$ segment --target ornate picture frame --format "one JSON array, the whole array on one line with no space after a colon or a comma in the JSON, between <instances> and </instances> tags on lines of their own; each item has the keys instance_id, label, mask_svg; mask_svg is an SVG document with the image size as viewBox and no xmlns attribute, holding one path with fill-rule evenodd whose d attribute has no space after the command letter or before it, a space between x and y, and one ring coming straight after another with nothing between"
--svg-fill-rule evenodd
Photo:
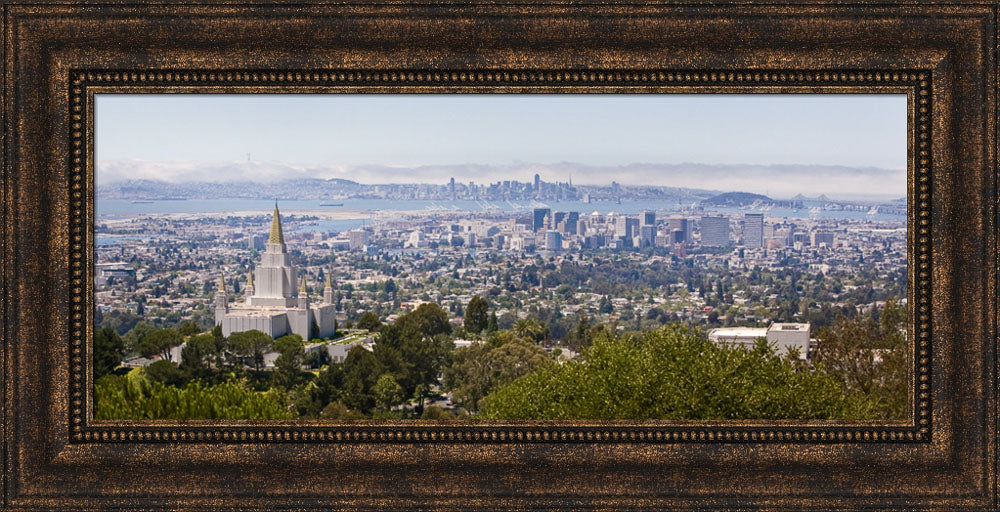
<instances>
[{"instance_id":1,"label":"ornate picture frame","mask_svg":"<svg viewBox=\"0 0 1000 512\"><path fill-rule=\"evenodd\" d=\"M463 1L438 3L197 4L188 2L66 5L52 2L3 3L3 395L3 507L14 510L115 508L186 509L638 508L893 509L996 510L997 270L996 4L983 2L793 2L750 6L646 2L501 4ZM93 319L94 93L268 93L905 93L909 99L909 302L913 362L912 415L898 423L722 421L708 422L494 422L445 424L426 421L309 422L249 421L93 421L89 358Z\"/></svg>"}]
</instances>

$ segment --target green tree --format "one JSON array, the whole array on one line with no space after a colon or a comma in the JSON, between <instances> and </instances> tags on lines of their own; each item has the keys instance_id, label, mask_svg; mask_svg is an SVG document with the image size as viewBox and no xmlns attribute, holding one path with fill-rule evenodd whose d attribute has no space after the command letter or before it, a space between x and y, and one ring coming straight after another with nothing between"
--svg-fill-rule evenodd
<instances>
[{"instance_id":1,"label":"green tree","mask_svg":"<svg viewBox=\"0 0 1000 512\"><path fill-rule=\"evenodd\" d=\"M450 334L452 330L448 315L439 305L432 303L423 303L413 311L399 317L395 323L402 328L407 328L411 327L427 337L433 337L439 334Z\"/></svg>"},{"instance_id":2,"label":"green tree","mask_svg":"<svg viewBox=\"0 0 1000 512\"><path fill-rule=\"evenodd\" d=\"M151 358L158 355L163 359L168 361L171 359L170 354L171 349L180 345L183 343L183 338L177 330L168 328L154 330L144 335L139 342L138 349L140 355L147 358Z\"/></svg>"},{"instance_id":3,"label":"green tree","mask_svg":"<svg viewBox=\"0 0 1000 512\"><path fill-rule=\"evenodd\" d=\"M194 376L200 376L205 374L210 368L217 355L217 346L215 337L210 334L203 334L190 337L185 344L181 352L181 361L180 366L189 372Z\"/></svg>"},{"instance_id":4,"label":"green tree","mask_svg":"<svg viewBox=\"0 0 1000 512\"><path fill-rule=\"evenodd\" d=\"M93 347L94 357L93 377L96 380L105 375L111 373L119 366L124 355L125 348L124 341L114 329L107 327L95 330Z\"/></svg>"},{"instance_id":5,"label":"green tree","mask_svg":"<svg viewBox=\"0 0 1000 512\"><path fill-rule=\"evenodd\" d=\"M182 336L187 337L198 333L202 330L192 321L187 321L180 325L181 326L177 329Z\"/></svg>"},{"instance_id":6,"label":"green tree","mask_svg":"<svg viewBox=\"0 0 1000 512\"><path fill-rule=\"evenodd\" d=\"M147 378L143 369L135 369L125 376L106 375L95 383L95 419L101 420L196 419L288 419L294 417L295 412L288 410L281 395L277 391L259 392L251 390L245 381L229 381L209 387L195 379L183 387L170 386Z\"/></svg>"},{"instance_id":7,"label":"green tree","mask_svg":"<svg viewBox=\"0 0 1000 512\"><path fill-rule=\"evenodd\" d=\"M906 416L910 403L910 369L912 365L912 357L906 338L906 309L895 300L890 298L882 309L874 309L865 314L849 318L840 315L832 326L820 329L817 335L819 343L812 355L817 367L836 376L848 391L865 395L875 402L874 408L880 419L900 419Z\"/></svg>"},{"instance_id":8,"label":"green tree","mask_svg":"<svg viewBox=\"0 0 1000 512\"><path fill-rule=\"evenodd\" d=\"M145 375L150 381L157 382L170 386L183 386L189 380L187 375L179 367L176 363L166 360L158 360L145 367Z\"/></svg>"},{"instance_id":9,"label":"green tree","mask_svg":"<svg viewBox=\"0 0 1000 512\"><path fill-rule=\"evenodd\" d=\"M144 321L140 321L133 326L124 336L125 347L126 353L140 353L139 346L143 338L148 334L157 330L157 328L151 324Z\"/></svg>"},{"instance_id":10,"label":"green tree","mask_svg":"<svg viewBox=\"0 0 1000 512\"><path fill-rule=\"evenodd\" d=\"M514 326L514 332L518 337L530 339L536 342L541 342L549 337L549 329L534 318L519 319Z\"/></svg>"},{"instance_id":11,"label":"green tree","mask_svg":"<svg viewBox=\"0 0 1000 512\"><path fill-rule=\"evenodd\" d=\"M637 419L867 419L873 416L865 396L847 393L835 376L821 372L804 371L797 363L778 355L762 341L752 348L715 345L696 333L674 324L638 337L598 335L591 346L582 351L582 358L559 365L548 365L497 389L483 400L482 413L485 418L508 419L585 419L592 420Z\"/></svg>"},{"instance_id":12,"label":"green tree","mask_svg":"<svg viewBox=\"0 0 1000 512\"><path fill-rule=\"evenodd\" d=\"M531 340L518 338L508 331L502 331L485 342L478 342L455 350L451 364L444 371L444 388L452 392L452 401L470 411L478 411L483 398L498 387L510 384L516 379L532 372L548 364L555 364L551 356Z\"/></svg>"},{"instance_id":13,"label":"green tree","mask_svg":"<svg viewBox=\"0 0 1000 512\"><path fill-rule=\"evenodd\" d=\"M296 384L300 377L302 366L305 360L304 342L299 335L293 334L277 338L272 344L272 349L279 354L274 363L274 370L272 374L272 386L289 389Z\"/></svg>"},{"instance_id":14,"label":"green tree","mask_svg":"<svg viewBox=\"0 0 1000 512\"><path fill-rule=\"evenodd\" d=\"M385 373L378 378L373 389L376 401L379 407L387 411L404 400L404 390L390 373Z\"/></svg>"},{"instance_id":15,"label":"green tree","mask_svg":"<svg viewBox=\"0 0 1000 512\"><path fill-rule=\"evenodd\" d=\"M378 317L375 313L369 311L362 314L357 323L357 328L368 330L369 332L373 332L377 331L381 328L382 324Z\"/></svg>"},{"instance_id":16,"label":"green tree","mask_svg":"<svg viewBox=\"0 0 1000 512\"><path fill-rule=\"evenodd\" d=\"M383 373L378 360L372 352L361 346L356 346L349 351L343 365L341 400L346 407L368 414L373 410L376 404L374 389L378 377Z\"/></svg>"},{"instance_id":17,"label":"green tree","mask_svg":"<svg viewBox=\"0 0 1000 512\"><path fill-rule=\"evenodd\" d=\"M489 319L487 324L486 331L490 333L496 332L498 329L498 320L495 311L491 310Z\"/></svg>"},{"instance_id":18,"label":"green tree","mask_svg":"<svg viewBox=\"0 0 1000 512\"><path fill-rule=\"evenodd\" d=\"M432 337L422 333L415 322L405 320L405 315L392 324L383 326L374 348L374 353L384 370L390 372L405 391L406 396L417 396L422 400L431 386L437 383L442 368L447 362L455 345L443 334L438 334ZM416 393L419 386L423 393Z\"/></svg>"},{"instance_id":19,"label":"green tree","mask_svg":"<svg viewBox=\"0 0 1000 512\"><path fill-rule=\"evenodd\" d=\"M607 296L602 296L602 297L599 303L598 311L603 314L608 314L612 313L614 309L612 304L610 300L609 300Z\"/></svg>"},{"instance_id":20,"label":"green tree","mask_svg":"<svg viewBox=\"0 0 1000 512\"><path fill-rule=\"evenodd\" d=\"M270 336L263 332L258 330L252 330L233 333L228 337L228 346L242 361L244 365L251 365L257 372L263 367L264 361L264 353L271 347L273 340Z\"/></svg>"},{"instance_id":21,"label":"green tree","mask_svg":"<svg viewBox=\"0 0 1000 512\"><path fill-rule=\"evenodd\" d=\"M477 295L470 300L465 311L464 326L467 331L476 334L478 334L488 327L489 319L488 315L489 305L485 299Z\"/></svg>"}]
</instances>

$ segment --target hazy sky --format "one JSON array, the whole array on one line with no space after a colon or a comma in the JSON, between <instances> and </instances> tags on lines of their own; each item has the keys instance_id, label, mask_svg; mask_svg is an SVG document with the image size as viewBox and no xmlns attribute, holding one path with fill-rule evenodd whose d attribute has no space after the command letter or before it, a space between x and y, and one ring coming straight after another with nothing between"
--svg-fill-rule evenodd
<instances>
[{"instance_id":1,"label":"hazy sky","mask_svg":"<svg viewBox=\"0 0 1000 512\"><path fill-rule=\"evenodd\" d=\"M133 95L98 95L96 106L96 146L98 163L121 160L188 162L229 162L250 160L310 166L335 166L371 164L394 166L576 162L600 166L638 163L773 164L813 164L906 169L906 95L334 95Z\"/></svg>"}]
</instances>

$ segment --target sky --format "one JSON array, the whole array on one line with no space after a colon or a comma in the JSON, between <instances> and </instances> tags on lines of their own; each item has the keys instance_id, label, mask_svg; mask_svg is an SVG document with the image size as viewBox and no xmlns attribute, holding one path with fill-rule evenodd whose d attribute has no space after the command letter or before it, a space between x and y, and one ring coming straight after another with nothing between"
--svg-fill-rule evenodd
<instances>
[{"instance_id":1,"label":"sky","mask_svg":"<svg viewBox=\"0 0 1000 512\"><path fill-rule=\"evenodd\" d=\"M905 170L907 159L906 95L842 95L820 94L774 95L589 94L347 95L219 95L215 94L99 95L95 105L95 141L99 183L126 178L139 167L165 179L197 176L197 169L218 168L220 163L268 163L330 169L328 177L364 166L370 182L438 181L438 175L421 178L418 171L379 174L377 168L478 164L507 170L571 162L603 169L632 164L791 165L829 165ZM212 181L211 171L204 171L206 181ZM644 182L642 175L625 178ZM584 175L573 181L586 182Z\"/></svg>"}]
</instances>

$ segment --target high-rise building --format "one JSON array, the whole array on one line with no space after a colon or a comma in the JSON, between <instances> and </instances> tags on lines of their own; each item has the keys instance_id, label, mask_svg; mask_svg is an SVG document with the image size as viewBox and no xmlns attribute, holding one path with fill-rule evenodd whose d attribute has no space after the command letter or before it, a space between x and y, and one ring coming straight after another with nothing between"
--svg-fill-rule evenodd
<instances>
[{"instance_id":1,"label":"high-rise building","mask_svg":"<svg viewBox=\"0 0 1000 512\"><path fill-rule=\"evenodd\" d=\"M560 211L556 211L554 214L552 225L553 228L557 226L566 219L568 213Z\"/></svg>"},{"instance_id":2,"label":"high-rise building","mask_svg":"<svg viewBox=\"0 0 1000 512\"><path fill-rule=\"evenodd\" d=\"M638 234L639 220L638 218L631 218L624 215L615 216L615 236L621 238L630 238L635 236Z\"/></svg>"},{"instance_id":3,"label":"high-rise building","mask_svg":"<svg viewBox=\"0 0 1000 512\"><path fill-rule=\"evenodd\" d=\"M656 222L656 215L654 211L647 210L643 212L642 221L642 226L654 226Z\"/></svg>"},{"instance_id":4,"label":"high-rise building","mask_svg":"<svg viewBox=\"0 0 1000 512\"><path fill-rule=\"evenodd\" d=\"M451 199L454 200L456 199L456 188L455 179L456 178L452 177L449 184Z\"/></svg>"},{"instance_id":5,"label":"high-rise building","mask_svg":"<svg viewBox=\"0 0 1000 512\"><path fill-rule=\"evenodd\" d=\"M560 232L550 230L546 232L545 241L545 250L550 251L558 251L562 249L562 240Z\"/></svg>"},{"instance_id":6,"label":"high-rise building","mask_svg":"<svg viewBox=\"0 0 1000 512\"><path fill-rule=\"evenodd\" d=\"M832 247L834 242L834 233L827 231L814 231L812 234L811 246L818 247L822 244L826 244L828 247Z\"/></svg>"},{"instance_id":7,"label":"high-rise building","mask_svg":"<svg viewBox=\"0 0 1000 512\"><path fill-rule=\"evenodd\" d=\"M763 247L763 239L764 215L761 213L748 213L744 215L744 228L743 232L744 244L745 248L759 248Z\"/></svg>"},{"instance_id":8,"label":"high-rise building","mask_svg":"<svg viewBox=\"0 0 1000 512\"><path fill-rule=\"evenodd\" d=\"M651 225L644 225L640 227L641 247L651 247L655 245L656 233L656 227Z\"/></svg>"},{"instance_id":9,"label":"high-rise building","mask_svg":"<svg viewBox=\"0 0 1000 512\"><path fill-rule=\"evenodd\" d=\"M680 230L684 234L683 242L687 244L691 244L691 231L689 227L688 219L682 217L675 214L668 219L668 231Z\"/></svg>"},{"instance_id":10,"label":"high-rise building","mask_svg":"<svg viewBox=\"0 0 1000 512\"><path fill-rule=\"evenodd\" d=\"M703 216L701 219L701 245L705 247L724 247L730 243L730 225L728 217L720 216Z\"/></svg>"},{"instance_id":11,"label":"high-rise building","mask_svg":"<svg viewBox=\"0 0 1000 512\"><path fill-rule=\"evenodd\" d=\"M349 230L349 246L351 250L359 249L368 244L369 236L369 232L359 229Z\"/></svg>"},{"instance_id":12,"label":"high-rise building","mask_svg":"<svg viewBox=\"0 0 1000 512\"><path fill-rule=\"evenodd\" d=\"M636 218L628 217L626 220L627 229L629 237L635 237L639 235L640 218Z\"/></svg>"},{"instance_id":13,"label":"high-rise building","mask_svg":"<svg viewBox=\"0 0 1000 512\"><path fill-rule=\"evenodd\" d=\"M534 190L536 193L540 191L540 175L535 173L534 178Z\"/></svg>"},{"instance_id":14,"label":"high-rise building","mask_svg":"<svg viewBox=\"0 0 1000 512\"><path fill-rule=\"evenodd\" d=\"M544 228L547 228L546 222L547 218L551 217L551 209L547 208L535 208L533 211L533 231L537 232Z\"/></svg>"},{"instance_id":15,"label":"high-rise building","mask_svg":"<svg viewBox=\"0 0 1000 512\"><path fill-rule=\"evenodd\" d=\"M263 250L265 247L265 239L263 235L257 234L253 234L248 236L248 249L255 250Z\"/></svg>"},{"instance_id":16,"label":"high-rise building","mask_svg":"<svg viewBox=\"0 0 1000 512\"><path fill-rule=\"evenodd\" d=\"M566 220L566 234L580 234L578 227L580 216L579 212L572 211L567 214Z\"/></svg>"}]
</instances>

